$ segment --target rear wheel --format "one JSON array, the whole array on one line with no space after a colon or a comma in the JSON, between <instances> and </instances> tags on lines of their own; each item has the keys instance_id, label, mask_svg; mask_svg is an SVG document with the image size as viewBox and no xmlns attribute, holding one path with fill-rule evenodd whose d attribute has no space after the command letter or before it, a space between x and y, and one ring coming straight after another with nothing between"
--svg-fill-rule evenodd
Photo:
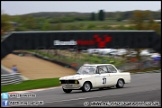
<instances>
[{"instance_id":1,"label":"rear wheel","mask_svg":"<svg viewBox=\"0 0 162 108\"><path fill-rule=\"evenodd\" d=\"M69 89L66 89L62 88L65 93L69 93L73 90Z\"/></svg>"},{"instance_id":2,"label":"rear wheel","mask_svg":"<svg viewBox=\"0 0 162 108\"><path fill-rule=\"evenodd\" d=\"M85 82L82 89L83 92L87 92L91 90L91 84L89 82Z\"/></svg>"},{"instance_id":3,"label":"rear wheel","mask_svg":"<svg viewBox=\"0 0 162 108\"><path fill-rule=\"evenodd\" d=\"M124 86L124 81L121 79L119 79L116 85L117 88L123 88Z\"/></svg>"}]
</instances>

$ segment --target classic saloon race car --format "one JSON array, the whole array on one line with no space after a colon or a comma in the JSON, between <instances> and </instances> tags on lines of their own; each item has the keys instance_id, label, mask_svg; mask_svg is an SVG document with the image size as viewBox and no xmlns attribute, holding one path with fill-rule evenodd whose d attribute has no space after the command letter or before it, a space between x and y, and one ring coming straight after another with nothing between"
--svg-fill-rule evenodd
<instances>
[{"instance_id":1,"label":"classic saloon race car","mask_svg":"<svg viewBox=\"0 0 162 108\"><path fill-rule=\"evenodd\" d=\"M62 77L59 79L63 90L65 93L69 93L73 90L82 90L83 92L87 92L94 88L102 88L116 86L117 88L121 88L124 87L124 84L132 82L131 81L131 77L129 72L120 72L114 65L110 64L84 64L84 65L80 67L81 68L77 71L76 75L74 75Z\"/></svg>"}]
</instances>

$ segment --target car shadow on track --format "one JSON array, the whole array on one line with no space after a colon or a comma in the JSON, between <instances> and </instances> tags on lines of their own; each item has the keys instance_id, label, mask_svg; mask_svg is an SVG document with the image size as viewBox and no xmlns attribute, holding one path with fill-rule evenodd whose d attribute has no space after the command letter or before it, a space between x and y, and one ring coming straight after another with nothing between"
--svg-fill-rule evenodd
<instances>
[{"instance_id":1,"label":"car shadow on track","mask_svg":"<svg viewBox=\"0 0 162 108\"><path fill-rule=\"evenodd\" d=\"M82 93L87 93L92 92L101 91L112 90L116 90L130 88L128 87L121 88L111 87L105 87L107 88L102 88L92 89L91 91L87 92L82 92L82 90L74 90L69 94ZM67 94L66 92L65 94Z\"/></svg>"}]
</instances>

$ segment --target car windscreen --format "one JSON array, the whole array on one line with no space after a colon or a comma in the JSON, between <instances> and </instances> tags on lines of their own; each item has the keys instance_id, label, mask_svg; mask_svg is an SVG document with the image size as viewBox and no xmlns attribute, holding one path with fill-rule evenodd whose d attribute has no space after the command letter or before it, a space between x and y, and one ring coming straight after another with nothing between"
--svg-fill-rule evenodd
<instances>
[{"instance_id":1,"label":"car windscreen","mask_svg":"<svg viewBox=\"0 0 162 108\"><path fill-rule=\"evenodd\" d=\"M96 72L96 67L94 66L82 66L82 68L81 66L77 72L77 74L95 74Z\"/></svg>"}]
</instances>

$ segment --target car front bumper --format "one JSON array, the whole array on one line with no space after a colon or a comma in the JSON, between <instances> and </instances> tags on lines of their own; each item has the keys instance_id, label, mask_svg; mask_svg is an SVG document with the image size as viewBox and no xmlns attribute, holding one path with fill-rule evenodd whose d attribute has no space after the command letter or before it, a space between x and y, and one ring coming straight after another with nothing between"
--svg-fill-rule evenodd
<instances>
[{"instance_id":1,"label":"car front bumper","mask_svg":"<svg viewBox=\"0 0 162 108\"><path fill-rule=\"evenodd\" d=\"M79 84L61 84L61 86L65 89L80 89L81 87L81 85Z\"/></svg>"}]
</instances>

